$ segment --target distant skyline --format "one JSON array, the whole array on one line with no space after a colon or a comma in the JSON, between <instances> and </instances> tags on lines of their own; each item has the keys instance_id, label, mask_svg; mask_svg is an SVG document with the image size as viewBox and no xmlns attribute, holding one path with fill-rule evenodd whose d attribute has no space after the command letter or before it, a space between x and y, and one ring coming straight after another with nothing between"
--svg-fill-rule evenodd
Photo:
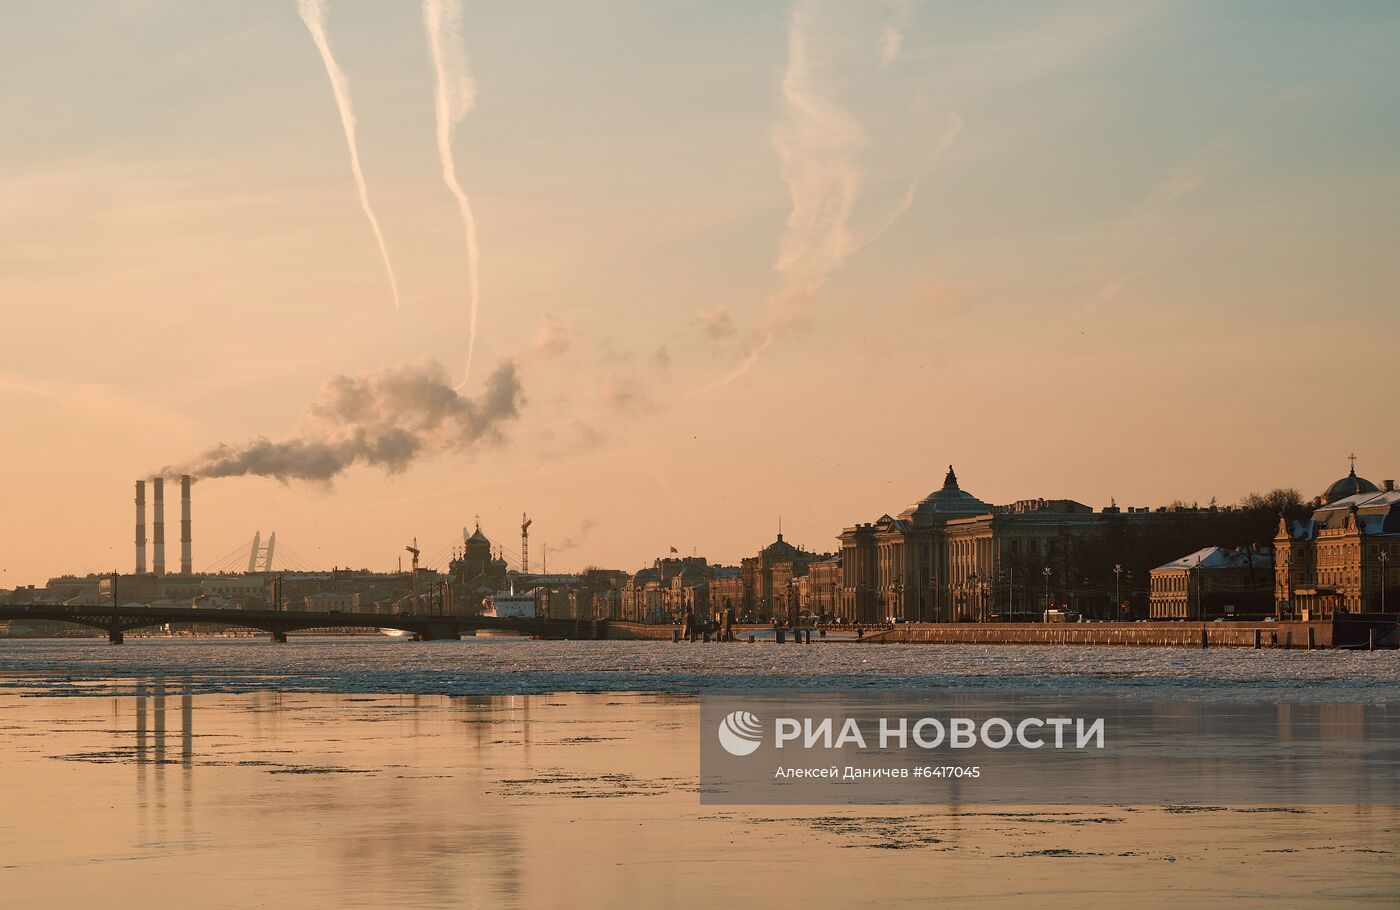
<instances>
[{"instance_id":1,"label":"distant skyline","mask_svg":"<svg viewBox=\"0 0 1400 910\"><path fill-rule=\"evenodd\" d=\"M827 550L843 526L895 512L939 487L949 462L979 499L1072 498L1096 507L1221 501L1285 485L1312 497L1349 468L1377 482L1400 475L1393 369L1400 227L1399 6L1380 3L751 3L459 4L410 4L320 3L327 49L344 75L371 226L348 159L346 120L298 0L196 5L149 0L139 3L14 4L1 11L0 280L7 354L0 370L0 463L10 484L0 503L0 589L68 572L132 570L132 480L257 437L346 461L327 483L234 476L195 484L194 568L204 569L260 529L321 564L391 569L411 538L435 553L474 522L514 551L521 512L532 515L532 556L548 544L551 568L639 567L672 547L730 563L772 539L780 514L788 540ZM513 364L510 402L487 383ZM382 376L418 377L412 396Z\"/></svg>"}]
</instances>

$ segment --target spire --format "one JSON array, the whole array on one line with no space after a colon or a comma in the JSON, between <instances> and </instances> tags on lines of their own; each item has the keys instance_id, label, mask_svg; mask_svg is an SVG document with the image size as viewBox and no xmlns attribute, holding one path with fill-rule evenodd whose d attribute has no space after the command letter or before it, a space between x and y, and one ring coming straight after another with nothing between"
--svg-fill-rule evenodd
<instances>
[{"instance_id":1,"label":"spire","mask_svg":"<svg viewBox=\"0 0 1400 910\"><path fill-rule=\"evenodd\" d=\"M945 478L944 485L944 489L958 489L958 481L953 466L950 464L948 468L948 472Z\"/></svg>"}]
</instances>

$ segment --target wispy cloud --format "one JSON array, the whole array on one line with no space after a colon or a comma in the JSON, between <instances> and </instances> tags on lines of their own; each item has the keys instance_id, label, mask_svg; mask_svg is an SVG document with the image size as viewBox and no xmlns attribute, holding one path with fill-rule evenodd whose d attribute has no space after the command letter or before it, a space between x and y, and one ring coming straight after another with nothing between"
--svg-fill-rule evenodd
<instances>
[{"instance_id":1,"label":"wispy cloud","mask_svg":"<svg viewBox=\"0 0 1400 910\"><path fill-rule=\"evenodd\" d=\"M605 410L614 411L628 410L641 404L645 396L639 383L631 377L616 373L608 373L600 379L596 396L597 404Z\"/></svg>"},{"instance_id":2,"label":"wispy cloud","mask_svg":"<svg viewBox=\"0 0 1400 910\"><path fill-rule=\"evenodd\" d=\"M531 346L531 352L536 355L551 356L559 356L565 354L572 348L574 341L573 332L553 316L547 314L540 317Z\"/></svg>"},{"instance_id":3,"label":"wispy cloud","mask_svg":"<svg viewBox=\"0 0 1400 910\"><path fill-rule=\"evenodd\" d=\"M579 548L585 543L596 523L592 518L586 518L582 520L576 534L563 537L553 545L553 551L557 554L565 553Z\"/></svg>"},{"instance_id":4,"label":"wispy cloud","mask_svg":"<svg viewBox=\"0 0 1400 910\"><path fill-rule=\"evenodd\" d=\"M735 334L737 330L732 315L726 307L718 304L703 311L695 317L694 321L709 338L716 340L724 339Z\"/></svg>"},{"instance_id":5,"label":"wispy cloud","mask_svg":"<svg viewBox=\"0 0 1400 910\"><path fill-rule=\"evenodd\" d=\"M0 372L0 397L7 393L45 402L49 408L72 415L93 426L109 421L118 421L127 427L173 434L185 434L198 428L198 422L176 411L153 404L152 400L109 384L52 380Z\"/></svg>"},{"instance_id":6,"label":"wispy cloud","mask_svg":"<svg viewBox=\"0 0 1400 910\"><path fill-rule=\"evenodd\" d=\"M892 209L860 226L853 220L867 180L859 159L870 140L858 116L841 101L853 73L862 76L897 57L903 36L892 23L877 31L879 41L867 43L871 28L852 29L831 20L821 4L799 0L790 11L787 37L788 57L780 84L782 112L772 137L791 204L775 265L780 284L769 300L769 311L747 342L748 354L739 366L715 385L725 385L746 374L768 350L788 323L806 306L855 251L879 239L912 205L919 180L915 178ZM956 114L933 144L934 157L947 148L963 125Z\"/></svg>"},{"instance_id":7,"label":"wispy cloud","mask_svg":"<svg viewBox=\"0 0 1400 910\"><path fill-rule=\"evenodd\" d=\"M893 25L887 25L882 31L879 44L881 64L888 65L897 60L901 52L903 37L901 30Z\"/></svg>"},{"instance_id":8,"label":"wispy cloud","mask_svg":"<svg viewBox=\"0 0 1400 910\"><path fill-rule=\"evenodd\" d=\"M452 150L453 131L474 107L476 93L475 84L470 72L462 36L461 0L423 0L423 12L430 54L436 78L434 105L436 125L436 140L444 182L456 201L463 224L469 273L469 326L467 357L460 388L465 385L470 374L476 338L480 293L477 227L470 200L458 181Z\"/></svg>"},{"instance_id":9,"label":"wispy cloud","mask_svg":"<svg viewBox=\"0 0 1400 910\"><path fill-rule=\"evenodd\" d=\"M298 10L320 54L331 84L345 135L353 177L357 187L361 207L371 227L387 275L396 309L401 307L400 296L395 274L384 237L370 201L360 162L356 133L356 120L353 109L348 78L336 61L329 45L325 30L325 4L319 0L298 0Z\"/></svg>"}]
</instances>

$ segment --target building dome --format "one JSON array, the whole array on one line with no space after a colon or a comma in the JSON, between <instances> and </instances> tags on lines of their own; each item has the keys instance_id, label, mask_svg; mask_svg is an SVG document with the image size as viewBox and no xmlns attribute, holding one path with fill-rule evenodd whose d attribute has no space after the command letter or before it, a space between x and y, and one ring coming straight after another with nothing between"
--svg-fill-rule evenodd
<instances>
[{"instance_id":1,"label":"building dome","mask_svg":"<svg viewBox=\"0 0 1400 910\"><path fill-rule=\"evenodd\" d=\"M1338 480L1326 489L1321 496L1322 503L1326 505L1354 495L1380 492L1379 488L1369 480L1357 476L1353 465L1348 475Z\"/></svg>"},{"instance_id":2,"label":"building dome","mask_svg":"<svg viewBox=\"0 0 1400 910\"><path fill-rule=\"evenodd\" d=\"M979 514L991 511L991 506L966 491L961 490L953 466L949 465L943 486L906 510L904 516L912 516L938 514Z\"/></svg>"},{"instance_id":3,"label":"building dome","mask_svg":"<svg viewBox=\"0 0 1400 910\"><path fill-rule=\"evenodd\" d=\"M798 548L785 541L781 532L779 532L775 541L762 549L762 555L769 557L782 557L797 554L801 552Z\"/></svg>"},{"instance_id":4,"label":"building dome","mask_svg":"<svg viewBox=\"0 0 1400 910\"><path fill-rule=\"evenodd\" d=\"M464 540L466 553L476 556L489 556L491 548L491 543L487 537L483 534L478 523L475 528L474 532Z\"/></svg>"}]
</instances>

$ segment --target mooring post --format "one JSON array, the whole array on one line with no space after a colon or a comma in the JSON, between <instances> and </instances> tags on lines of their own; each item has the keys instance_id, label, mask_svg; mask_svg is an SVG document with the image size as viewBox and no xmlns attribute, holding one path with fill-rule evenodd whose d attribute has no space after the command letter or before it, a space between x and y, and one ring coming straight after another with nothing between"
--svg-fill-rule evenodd
<instances>
[{"instance_id":1,"label":"mooring post","mask_svg":"<svg viewBox=\"0 0 1400 910\"><path fill-rule=\"evenodd\" d=\"M776 635L776 643L781 645L785 643L785 632L782 628L778 628L775 633Z\"/></svg>"},{"instance_id":2,"label":"mooring post","mask_svg":"<svg viewBox=\"0 0 1400 910\"><path fill-rule=\"evenodd\" d=\"M1262 630L1257 628L1253 632L1253 647L1257 650L1261 648L1262 640Z\"/></svg>"},{"instance_id":3,"label":"mooring post","mask_svg":"<svg viewBox=\"0 0 1400 910\"><path fill-rule=\"evenodd\" d=\"M1202 649L1206 649L1208 646L1208 629L1203 626L1201 630L1200 641L1200 645Z\"/></svg>"},{"instance_id":4,"label":"mooring post","mask_svg":"<svg viewBox=\"0 0 1400 910\"><path fill-rule=\"evenodd\" d=\"M672 629L672 643L679 643L680 639L680 629Z\"/></svg>"},{"instance_id":5,"label":"mooring post","mask_svg":"<svg viewBox=\"0 0 1400 910\"><path fill-rule=\"evenodd\" d=\"M1307 646L1308 650L1313 650L1315 647L1315 628L1311 625L1309 625L1307 631Z\"/></svg>"},{"instance_id":6,"label":"mooring post","mask_svg":"<svg viewBox=\"0 0 1400 910\"><path fill-rule=\"evenodd\" d=\"M752 633L747 636L747 643L751 644L755 643L755 637Z\"/></svg>"},{"instance_id":7,"label":"mooring post","mask_svg":"<svg viewBox=\"0 0 1400 910\"><path fill-rule=\"evenodd\" d=\"M1368 629L1368 651L1375 651L1375 630L1373 626Z\"/></svg>"}]
</instances>

